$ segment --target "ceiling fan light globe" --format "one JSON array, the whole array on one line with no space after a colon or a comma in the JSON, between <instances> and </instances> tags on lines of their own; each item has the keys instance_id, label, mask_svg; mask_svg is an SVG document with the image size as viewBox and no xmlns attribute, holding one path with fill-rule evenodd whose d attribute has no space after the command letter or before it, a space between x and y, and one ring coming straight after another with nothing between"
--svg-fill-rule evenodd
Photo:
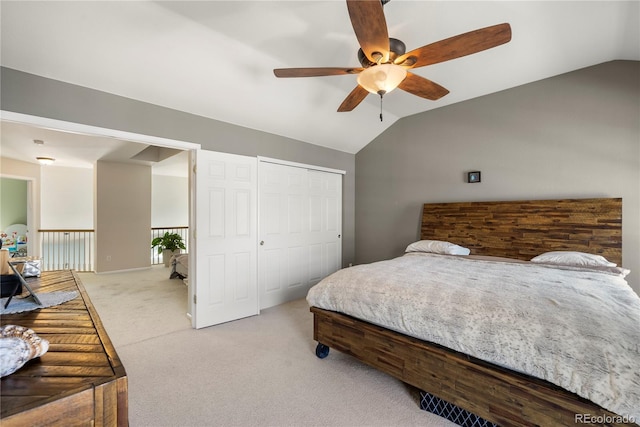
<instances>
[{"instance_id":1,"label":"ceiling fan light globe","mask_svg":"<svg viewBox=\"0 0 640 427\"><path fill-rule=\"evenodd\" d=\"M394 64L383 64L374 66L368 68L359 73L357 78L358 84L371 93L375 94L384 93L388 93L394 89L406 78L407 72L405 68Z\"/></svg>"}]
</instances>

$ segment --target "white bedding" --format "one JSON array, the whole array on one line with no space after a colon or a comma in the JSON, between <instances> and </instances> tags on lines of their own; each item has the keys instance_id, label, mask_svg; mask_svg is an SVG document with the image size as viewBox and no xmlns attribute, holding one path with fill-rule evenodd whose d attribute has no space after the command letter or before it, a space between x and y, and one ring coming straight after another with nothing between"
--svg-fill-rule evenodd
<instances>
[{"instance_id":1,"label":"white bedding","mask_svg":"<svg viewBox=\"0 0 640 427\"><path fill-rule=\"evenodd\" d=\"M312 306L343 313L414 337L433 342L495 364L549 381L581 396L617 414L640 420L640 299L625 281L620 269L597 272L581 268L470 259L463 256L410 253L396 259L343 269L325 278L308 292L307 301Z\"/></svg>"}]
</instances>

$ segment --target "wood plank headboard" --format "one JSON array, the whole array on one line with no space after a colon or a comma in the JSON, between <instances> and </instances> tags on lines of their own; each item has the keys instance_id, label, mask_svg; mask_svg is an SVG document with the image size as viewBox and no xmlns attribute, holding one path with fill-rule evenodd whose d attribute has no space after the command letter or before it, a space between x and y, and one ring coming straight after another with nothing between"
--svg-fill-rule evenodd
<instances>
[{"instance_id":1,"label":"wood plank headboard","mask_svg":"<svg viewBox=\"0 0 640 427\"><path fill-rule=\"evenodd\" d=\"M622 198L594 198L592 199L568 199L492 202L424 203L421 230L421 239L444 240L469 248L472 254L506 257L528 260L535 256L544 252L558 250L569 250L598 254L619 265L622 263Z\"/></svg>"}]
</instances>

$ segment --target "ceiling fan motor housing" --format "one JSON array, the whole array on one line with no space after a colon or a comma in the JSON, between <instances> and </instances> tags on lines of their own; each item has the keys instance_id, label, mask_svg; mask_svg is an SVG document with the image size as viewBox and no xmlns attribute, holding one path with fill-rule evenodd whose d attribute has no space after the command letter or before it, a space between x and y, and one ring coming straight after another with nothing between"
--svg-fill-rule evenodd
<instances>
[{"instance_id":1,"label":"ceiling fan motor housing","mask_svg":"<svg viewBox=\"0 0 640 427\"><path fill-rule=\"evenodd\" d=\"M389 44L390 48L389 55L389 61L392 62L399 56L405 54L406 50L406 46L401 40L393 38L389 38ZM358 59L361 64L365 69L376 64L375 62L370 61L364 53L362 49L360 48L357 53Z\"/></svg>"}]
</instances>

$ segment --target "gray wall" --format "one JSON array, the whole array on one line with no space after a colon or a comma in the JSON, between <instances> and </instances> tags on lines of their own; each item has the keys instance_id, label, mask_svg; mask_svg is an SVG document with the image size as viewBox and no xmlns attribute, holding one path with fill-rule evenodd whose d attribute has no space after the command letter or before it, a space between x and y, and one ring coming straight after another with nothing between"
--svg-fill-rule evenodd
<instances>
[{"instance_id":1,"label":"gray wall","mask_svg":"<svg viewBox=\"0 0 640 427\"><path fill-rule=\"evenodd\" d=\"M400 256L408 244L418 239L422 204L426 202L473 201L601 197L623 197L623 265L633 271L626 280L640 294L640 62L617 61L602 64L461 103L402 119L356 154L356 263L364 263ZM482 183L465 184L466 171L482 171Z\"/></svg>"},{"instance_id":2,"label":"gray wall","mask_svg":"<svg viewBox=\"0 0 640 427\"><path fill-rule=\"evenodd\" d=\"M355 217L355 155L316 146L291 139L234 125L98 91L2 67L0 71L1 85L0 104L3 110L66 121L202 144L202 149L252 156L263 156L347 171L343 181L343 266L354 261Z\"/></svg>"},{"instance_id":3,"label":"gray wall","mask_svg":"<svg viewBox=\"0 0 640 427\"><path fill-rule=\"evenodd\" d=\"M95 167L95 181L94 214L96 254L95 259L95 272L101 272L126 270L151 266L150 253L151 205L152 178L150 166L114 162L98 161Z\"/></svg>"}]
</instances>

